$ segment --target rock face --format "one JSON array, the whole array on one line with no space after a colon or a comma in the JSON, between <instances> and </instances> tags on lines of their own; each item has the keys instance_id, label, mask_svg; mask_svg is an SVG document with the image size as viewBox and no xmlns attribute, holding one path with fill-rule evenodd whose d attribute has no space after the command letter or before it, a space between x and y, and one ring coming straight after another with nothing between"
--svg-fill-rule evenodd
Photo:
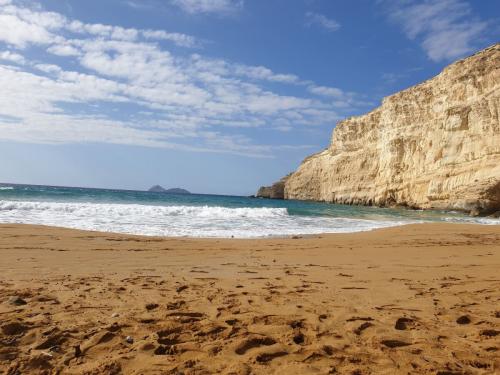
<instances>
[{"instance_id":1,"label":"rock face","mask_svg":"<svg viewBox=\"0 0 500 375\"><path fill-rule=\"evenodd\" d=\"M165 189L161 186L160 185L156 185L147 190L150 192L157 192L173 194L191 194L190 192L184 189L178 188Z\"/></svg>"},{"instance_id":2,"label":"rock face","mask_svg":"<svg viewBox=\"0 0 500 375\"><path fill-rule=\"evenodd\" d=\"M468 58L458 61L447 67L436 77L384 99L380 107L365 115L342 120L334 130L330 146L325 150L305 159L296 172L286 180L285 199L315 200L348 204L376 205L380 206L397 205L428 209L457 209L486 215L500 209L500 44L496 44Z\"/></svg>"},{"instance_id":3,"label":"rock face","mask_svg":"<svg viewBox=\"0 0 500 375\"><path fill-rule=\"evenodd\" d=\"M285 188L285 184L287 180L290 175L284 177L279 181L270 186L264 186L260 187L256 195L256 197L262 198L277 199L284 199L285 194L284 193Z\"/></svg>"}]
</instances>

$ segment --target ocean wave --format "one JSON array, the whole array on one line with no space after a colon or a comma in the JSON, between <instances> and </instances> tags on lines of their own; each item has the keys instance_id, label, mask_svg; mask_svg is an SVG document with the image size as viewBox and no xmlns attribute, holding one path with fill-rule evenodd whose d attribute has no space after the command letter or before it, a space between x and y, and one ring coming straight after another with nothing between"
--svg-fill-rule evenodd
<instances>
[{"instance_id":1,"label":"ocean wave","mask_svg":"<svg viewBox=\"0 0 500 375\"><path fill-rule=\"evenodd\" d=\"M14 188L9 186L8 187L0 186L0 191L14 190Z\"/></svg>"},{"instance_id":2,"label":"ocean wave","mask_svg":"<svg viewBox=\"0 0 500 375\"><path fill-rule=\"evenodd\" d=\"M17 201L0 200L0 223L22 223L65 227L79 229L145 235L166 236L215 237L227 237L244 238L278 236L284 236L301 234L339 233L362 231L411 223L405 220L362 220L364 219L289 215L286 208L258 207L233 208L218 206L196 206L178 205L164 206L129 204L84 203L68 202Z\"/></svg>"},{"instance_id":3,"label":"ocean wave","mask_svg":"<svg viewBox=\"0 0 500 375\"><path fill-rule=\"evenodd\" d=\"M0 211L46 212L61 213L71 213L77 215L101 215L105 213L110 215L125 216L157 216L161 217L184 216L215 219L250 218L270 218L288 216L287 208L231 208L216 206L156 206L132 204L113 204L91 203L77 203L43 202L7 201L0 201Z\"/></svg>"}]
</instances>

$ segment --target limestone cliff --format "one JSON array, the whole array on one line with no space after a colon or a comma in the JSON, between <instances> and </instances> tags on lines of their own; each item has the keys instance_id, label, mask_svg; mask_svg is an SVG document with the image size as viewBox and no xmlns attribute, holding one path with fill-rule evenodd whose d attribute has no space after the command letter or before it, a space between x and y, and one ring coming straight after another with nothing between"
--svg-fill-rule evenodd
<instances>
[{"instance_id":1,"label":"limestone cliff","mask_svg":"<svg viewBox=\"0 0 500 375\"><path fill-rule=\"evenodd\" d=\"M298 169L285 181L285 199L314 200L350 204L377 205L401 205L429 209L457 209L485 214L500 210L500 44L496 44L468 58L456 62L447 67L436 77L384 99L381 106L366 115L350 118L340 122L334 130L330 146L326 150L306 158Z\"/></svg>"}]
</instances>

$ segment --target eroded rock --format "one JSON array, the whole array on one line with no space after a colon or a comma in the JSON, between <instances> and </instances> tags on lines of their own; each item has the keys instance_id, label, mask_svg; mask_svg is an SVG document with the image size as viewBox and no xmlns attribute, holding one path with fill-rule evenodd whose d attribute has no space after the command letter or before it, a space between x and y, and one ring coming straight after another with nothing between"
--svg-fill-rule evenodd
<instances>
[{"instance_id":1,"label":"eroded rock","mask_svg":"<svg viewBox=\"0 0 500 375\"><path fill-rule=\"evenodd\" d=\"M313 200L349 204L388 206L400 206L413 208L462 210L477 215L488 215L500 210L500 71L500 44L496 44L468 58L456 62L447 67L437 76L420 84L385 98L381 106L367 114L342 120L334 130L330 146L325 150L306 158L295 172L286 179L284 190L285 199Z\"/></svg>"}]
</instances>

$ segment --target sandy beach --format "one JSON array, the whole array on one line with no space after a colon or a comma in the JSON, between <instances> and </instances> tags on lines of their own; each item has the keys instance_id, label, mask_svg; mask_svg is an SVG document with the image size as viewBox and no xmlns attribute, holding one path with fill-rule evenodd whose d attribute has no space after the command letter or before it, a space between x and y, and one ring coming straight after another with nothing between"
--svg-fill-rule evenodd
<instances>
[{"instance_id":1,"label":"sandy beach","mask_svg":"<svg viewBox=\"0 0 500 375\"><path fill-rule=\"evenodd\" d=\"M452 224L418 224L360 233L325 235L303 238L250 240L166 238L143 237L24 225L0 225L0 372L8 374L380 374L494 374L500 372L500 227Z\"/></svg>"}]
</instances>

